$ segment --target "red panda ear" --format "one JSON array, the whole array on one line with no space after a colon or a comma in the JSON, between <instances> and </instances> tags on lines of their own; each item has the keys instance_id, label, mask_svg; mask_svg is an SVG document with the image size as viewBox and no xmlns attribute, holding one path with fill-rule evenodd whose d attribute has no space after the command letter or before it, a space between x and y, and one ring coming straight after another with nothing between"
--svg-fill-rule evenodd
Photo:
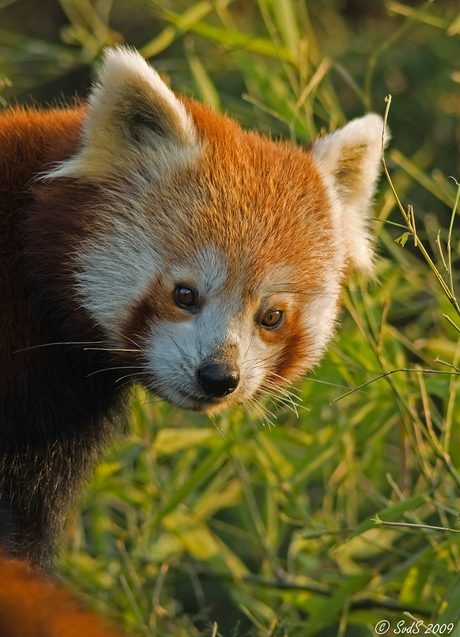
<instances>
[{"instance_id":1,"label":"red panda ear","mask_svg":"<svg viewBox=\"0 0 460 637\"><path fill-rule=\"evenodd\" d=\"M334 215L345 240L349 263L353 266L368 273L372 272L372 244L368 229L369 214L381 166L382 141L385 146L389 139L388 130L384 131L382 118L374 113L352 121L341 129L328 135L314 143L310 151L329 191L333 204Z\"/></svg>"},{"instance_id":2,"label":"red panda ear","mask_svg":"<svg viewBox=\"0 0 460 637\"><path fill-rule=\"evenodd\" d=\"M131 169L137 164L160 175L178 163L195 154L199 146L193 121L184 106L160 78L157 72L136 52L123 47L106 50L103 63L89 99L88 114L83 124L82 143L77 154L48 173L49 177L67 176L74 177L84 177L97 180L124 169Z\"/></svg>"}]
</instances>

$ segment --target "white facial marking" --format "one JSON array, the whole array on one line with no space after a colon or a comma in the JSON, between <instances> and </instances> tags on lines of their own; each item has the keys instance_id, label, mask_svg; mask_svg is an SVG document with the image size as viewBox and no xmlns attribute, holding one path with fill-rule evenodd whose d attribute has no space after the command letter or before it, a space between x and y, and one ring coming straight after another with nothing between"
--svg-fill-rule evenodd
<instances>
[{"instance_id":1,"label":"white facial marking","mask_svg":"<svg viewBox=\"0 0 460 637\"><path fill-rule=\"evenodd\" d=\"M171 278L178 283L188 283L197 289L201 295L209 296L217 292L225 284L227 277L227 267L225 259L214 247L199 248L194 255L184 255L184 262L181 264L176 264L171 267L170 272Z\"/></svg>"},{"instance_id":2,"label":"white facial marking","mask_svg":"<svg viewBox=\"0 0 460 637\"><path fill-rule=\"evenodd\" d=\"M204 305L201 311L182 322L159 321L154 324L146 347L150 370L153 377L153 390L176 405L186 408L199 408L208 401L207 406L212 405L204 394L197 379L197 371L207 361L222 355L225 361L226 352L231 351L229 360L239 369L240 379L237 389L224 399L214 401L228 404L244 402L251 399L261 387L268 372L275 362L282 346L282 342L269 345L262 339L256 317L259 312L259 304L244 300L243 293L245 281L243 275L240 282L227 280L227 269L224 258L212 249L205 249L196 254L198 266L194 277L190 268L183 268L174 274L190 277L183 281L193 286L203 295ZM270 298L288 298L284 283L286 272L281 269L276 275L266 276L266 287L260 286L260 305L270 305Z\"/></svg>"},{"instance_id":3,"label":"white facial marking","mask_svg":"<svg viewBox=\"0 0 460 637\"><path fill-rule=\"evenodd\" d=\"M114 218L111 231L104 230L98 238L83 248L77 259L80 271L77 275L77 291L81 295L83 304L98 325L103 327L108 334L117 340L117 331L121 323L127 319L131 310L146 293L151 282L162 269L163 264L153 244L151 236L147 232L142 235L137 227L135 233L129 224Z\"/></svg>"},{"instance_id":4,"label":"white facial marking","mask_svg":"<svg viewBox=\"0 0 460 637\"><path fill-rule=\"evenodd\" d=\"M241 402L251 397L260 386L267 371L257 362L261 357L261 341L255 336L253 318L247 316L233 317L222 311L222 304L210 302L199 315L193 316L189 321L178 323L160 321L153 326L147 349L148 353L149 367L154 377L154 391L174 404L186 408L195 408L207 400L197 380L197 372L204 362L217 355L226 346L232 346L236 352L236 358L232 360L240 371L240 382L235 392L225 399L225 403Z\"/></svg>"},{"instance_id":5,"label":"white facial marking","mask_svg":"<svg viewBox=\"0 0 460 637\"><path fill-rule=\"evenodd\" d=\"M340 287L336 281L330 281L329 285L325 286L309 295L303 309L303 328L306 333L310 335L310 339L312 343L309 353L310 363L310 368L314 366L320 359L324 353L330 340L334 334L338 311L338 302L340 294Z\"/></svg>"}]
</instances>

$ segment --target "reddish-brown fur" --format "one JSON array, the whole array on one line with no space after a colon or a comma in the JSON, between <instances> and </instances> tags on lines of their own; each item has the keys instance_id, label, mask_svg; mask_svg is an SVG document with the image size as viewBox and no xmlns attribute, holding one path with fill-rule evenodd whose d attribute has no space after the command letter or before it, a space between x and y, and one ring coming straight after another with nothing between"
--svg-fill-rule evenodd
<instances>
[{"instance_id":1,"label":"reddish-brown fur","mask_svg":"<svg viewBox=\"0 0 460 637\"><path fill-rule=\"evenodd\" d=\"M0 637L122 637L122 633L101 620L96 614L84 610L69 591L56 587L35 571L27 564L19 560L7 560L0 556Z\"/></svg>"},{"instance_id":2,"label":"reddish-brown fur","mask_svg":"<svg viewBox=\"0 0 460 637\"><path fill-rule=\"evenodd\" d=\"M11 372L0 384L0 397L9 396L19 383L22 389L26 390L23 365L13 351L36 344L37 322L30 307L29 294L18 271L23 249L23 226L28 222L32 197L30 193L33 180L51 164L75 152L78 142L80 126L84 113L83 109L44 112L31 109L10 109L0 115L0 268L0 297L2 301L2 311L0 315L0 340L2 356L7 356ZM28 325L26 338L24 331L24 325ZM16 323L21 317L21 324Z\"/></svg>"},{"instance_id":3,"label":"reddish-brown fur","mask_svg":"<svg viewBox=\"0 0 460 637\"><path fill-rule=\"evenodd\" d=\"M46 112L33 109L10 109L0 115L0 294L2 310L0 314L0 359L2 370L0 390L0 536L10 551L18 552L41 565L50 564L51 551L44 548L61 529L65 510L76 494L78 481L88 472L102 436L99 417L89 419L86 426L80 432L72 424L72 396L68 389L74 381L72 374L77 371L78 356L36 346L48 342L72 340L85 323L85 340L97 340L97 335L88 330L87 319L68 295L69 284L65 279L65 263L77 237L81 234L79 199L88 200L91 187L69 188L63 183L60 194L73 214L63 218L59 208L49 208L45 197L41 209L38 201L36 178L55 162L63 159L76 151L85 108ZM73 323L64 339L51 318L67 307ZM60 401L68 413L59 424L51 424ZM47 250L41 241L52 229L58 241ZM57 311L49 311L43 306L55 302L59 298Z\"/></svg>"},{"instance_id":4,"label":"reddish-brown fur","mask_svg":"<svg viewBox=\"0 0 460 637\"><path fill-rule=\"evenodd\" d=\"M112 109L106 97L96 89L89 107L47 111L13 108L0 114L0 294L0 360L3 364L0 405L0 539L9 549L45 567L51 561L53 538L60 533L67 508L110 430L107 423L118 410L123 397L116 382L120 366L137 367L137 379L147 369L142 350L156 321L180 323L191 318L172 298L175 282L156 272L140 298L133 296L133 307L122 307L116 330L126 351L87 349L84 344L107 343L104 321L90 314L79 281L88 264L75 259L90 243L112 232L113 199L126 197L115 213L126 222L127 235L138 221L144 232L154 234L160 263L182 263L185 254L191 257L210 248L226 262L225 292L240 315L252 316L254 328L271 364L264 378L272 388L293 381L316 363L325 346L315 343L315 332L306 324L306 308L326 293L332 276L336 288L345 275L346 259L335 258L340 249L334 226L330 194L310 152L245 131L234 121L195 102L180 98L194 125L195 160L170 165L158 184L143 164L150 156L141 145L146 126L156 143L173 156L172 138L186 149L191 135L181 128L184 117L172 101L155 102L145 69L138 60L135 67L144 79L130 79ZM110 152L101 155L104 168L98 174L98 146L104 134L126 161L111 163ZM264 311L284 312L281 330L260 329ZM96 98L102 100L104 113L98 112L96 149L87 138ZM76 155L80 160L71 171L40 178L58 164ZM139 220L133 221L130 204L140 196L148 198ZM136 173L145 169L147 193L136 191ZM328 307L332 324L339 301L334 294ZM276 307L262 306L264 297L276 299ZM140 111L137 103L139 91L145 91ZM339 166L343 173L349 167L345 160ZM322 323L317 308L313 320ZM360 163L355 149L352 164ZM90 289L97 302L99 290ZM132 53L114 53L130 59ZM88 147L93 154L87 166ZM263 382L254 391L263 392Z\"/></svg>"},{"instance_id":5,"label":"reddish-brown fur","mask_svg":"<svg viewBox=\"0 0 460 637\"><path fill-rule=\"evenodd\" d=\"M380 117L371 115L305 149L244 132L236 122L192 101L174 97L151 68L133 50L117 49L108 52L87 106L49 110L12 108L0 114L0 377L0 543L6 551L47 570L52 564L55 541L62 529L66 513L120 414L126 394L118 380L129 377L140 381L177 406L207 411L252 401L266 390L276 399L278 389L315 366L331 337L338 309L340 285L351 262L368 271L372 266L366 221L377 176ZM0 637L110 636L94 617L79 610L66 592L58 591L20 561L5 561L0 555ZM271 314L281 322L265 322Z\"/></svg>"},{"instance_id":6,"label":"reddish-brown fur","mask_svg":"<svg viewBox=\"0 0 460 637\"><path fill-rule=\"evenodd\" d=\"M234 121L216 114L199 103L187 104L199 131L203 131L207 142L211 147L206 156L208 160L203 171L209 190L206 207L215 211L215 220L210 234L216 246L220 246L224 254L238 255L234 260L229 260L236 270L228 277L237 279L240 271L249 273L242 296L248 303L265 274L272 271L278 263L288 262L294 266L297 278L289 281L289 287L302 295L302 305L312 298L324 281L324 263L333 257L334 245L329 239L332 229L324 186L310 155L288 143L278 142L275 148L273 141L242 130ZM287 315L282 338L283 352L273 373L273 381L278 384L281 377L290 382L304 372L309 344L299 316L300 309ZM244 254L249 240L251 244L251 263L242 262L239 255ZM260 337L270 343L280 337L274 332L264 331ZM244 193L244 200L238 201L238 193ZM345 272L338 272L338 277L343 278ZM221 190L221 184L226 184L226 191ZM199 242L199 237L193 237L192 241Z\"/></svg>"},{"instance_id":7,"label":"reddish-brown fur","mask_svg":"<svg viewBox=\"0 0 460 637\"><path fill-rule=\"evenodd\" d=\"M78 151L86 111L84 107L64 110L9 109L0 115L0 297L2 301L0 348L4 372L0 389L0 419L5 423L0 434L0 475L10 475L0 486L0 536L12 537L9 548L43 565L50 562L43 549L61 529L67 505L78 490L79 476L87 472L106 433L104 417L119 404L120 396L113 372L93 373L115 365L109 354L38 345L65 342L99 342L103 336L75 296L73 255L95 227L102 227L106 218L99 212L106 196L101 182L64 178L36 181L38 176ZM156 207L168 210L180 209L186 200L194 202L189 215L182 215L178 242L171 241L166 227L163 245L169 261L179 261L191 245L196 250L209 244L228 256L228 282L245 276L240 301L257 311L258 286L268 271L287 261L295 266L288 287L303 295L302 302L318 293L324 283L323 263L332 257L335 246L328 240L332 230L322 181L309 154L284 142L277 143L243 131L235 122L192 101L183 101L194 121L198 137L207 140L199 168L193 163L180 169L155 194ZM297 378L308 366L309 337L297 316L299 309L287 312L281 340L275 331L262 332L262 340L283 347L270 376L272 384ZM174 322L187 319L157 281L133 310L123 332L127 334L125 347L133 349L130 333L142 337L161 309L161 316ZM119 354L116 364L133 364L137 353ZM33 489L17 489L18 483L33 484ZM131 185L120 180L120 190ZM37 455L37 445L46 450Z\"/></svg>"},{"instance_id":8,"label":"reddish-brown fur","mask_svg":"<svg viewBox=\"0 0 460 637\"><path fill-rule=\"evenodd\" d=\"M211 244L227 256L228 280L237 282L244 272L245 284L240 297L247 307L255 297L261 280L279 264L288 261L296 270L296 277L288 285L302 295L302 304L313 298L324 282L324 263L332 259L336 247L330 239L332 228L324 186L310 154L285 142L276 142L242 130L235 121L213 112L201 104L183 100L192 116L200 138L206 140L206 151L196 173L193 167L174 174L174 181L160 193L156 202L158 206L171 209L180 208L186 199L201 203L204 216L198 205L188 222L182 218L181 237L188 236L188 244L170 242L165 235L168 261L180 261L185 250ZM301 321L292 313L282 334L283 353L276 368L274 379L292 381L305 371L308 343ZM135 313L137 332L153 318L149 308L162 297L158 290L141 301ZM172 305L170 313L166 301L163 309L171 320L180 320L180 315ZM267 331L260 336L269 343L280 338L276 333ZM345 263L343 271L336 274L339 281L345 274Z\"/></svg>"}]
</instances>

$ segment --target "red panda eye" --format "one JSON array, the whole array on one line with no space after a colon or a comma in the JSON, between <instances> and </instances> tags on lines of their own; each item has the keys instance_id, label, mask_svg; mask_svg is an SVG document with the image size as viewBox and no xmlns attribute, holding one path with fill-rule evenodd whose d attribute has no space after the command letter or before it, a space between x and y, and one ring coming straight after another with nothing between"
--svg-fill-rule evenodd
<instances>
[{"instance_id":1,"label":"red panda eye","mask_svg":"<svg viewBox=\"0 0 460 637\"><path fill-rule=\"evenodd\" d=\"M283 316L283 312L279 310L269 310L263 317L260 323L264 327L268 329L272 329L276 327L281 323Z\"/></svg>"},{"instance_id":2,"label":"red panda eye","mask_svg":"<svg viewBox=\"0 0 460 637\"><path fill-rule=\"evenodd\" d=\"M195 308L197 296L196 292L192 289L182 285L178 285L174 290L173 296L175 304L181 307L188 309Z\"/></svg>"}]
</instances>

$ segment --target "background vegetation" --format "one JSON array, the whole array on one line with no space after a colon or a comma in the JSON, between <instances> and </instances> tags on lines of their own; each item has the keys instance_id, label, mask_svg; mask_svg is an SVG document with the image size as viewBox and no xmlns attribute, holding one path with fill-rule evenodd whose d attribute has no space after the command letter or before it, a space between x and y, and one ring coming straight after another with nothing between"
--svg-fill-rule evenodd
<instances>
[{"instance_id":1,"label":"background vegetation","mask_svg":"<svg viewBox=\"0 0 460 637\"><path fill-rule=\"evenodd\" d=\"M323 364L298 387L303 406L267 404L272 424L242 410L220 416L215 424L204 417L177 411L138 390L134 396L130 432L108 451L71 522L60 566L61 577L87 595L87 603L118 620L133 635L226 635L353 637L372 635L378 622L389 620L388 635L399 634L417 618L437 634L460 635L460 539L457 518L460 506L459 318L455 298L460 233L454 216L457 186L448 176L459 178L460 105L459 4L453 0L432 3L346 0L170 0L0 0L0 73L5 101L49 103L85 95L103 46L124 42L138 47L176 91L189 93L237 117L244 126L302 143L369 110L384 113L386 94L394 95L388 121L394 137L386 161L407 218L401 214L387 181L383 177L375 209L379 280L373 284L352 277L345 292L342 325ZM390 371L396 371L338 400L345 392ZM446 281L444 287L435 271L436 266ZM383 223L388 219L409 229ZM417 231L417 246L409 231Z\"/></svg>"}]
</instances>

